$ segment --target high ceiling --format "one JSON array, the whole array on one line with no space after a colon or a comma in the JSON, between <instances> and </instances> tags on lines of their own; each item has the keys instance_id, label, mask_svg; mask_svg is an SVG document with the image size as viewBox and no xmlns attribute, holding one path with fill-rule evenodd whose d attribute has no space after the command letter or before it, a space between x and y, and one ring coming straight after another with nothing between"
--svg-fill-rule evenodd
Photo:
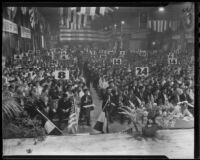
<instances>
[{"instance_id":1,"label":"high ceiling","mask_svg":"<svg viewBox=\"0 0 200 160\"><path fill-rule=\"evenodd\" d=\"M113 24L118 23L122 20L125 20L131 18L132 18L139 14L139 12L144 11L148 13L149 14L156 14L157 10L158 12L158 7L119 7L119 9L113 12L106 13L104 16L100 16L93 20L91 24L91 27L94 29L101 29L105 27L106 26L115 25ZM39 7L39 11L44 15L45 19L49 22L52 29L53 30L58 30L59 24L59 17L58 8L54 7ZM162 16L170 18L169 17L177 16L182 14L182 9L185 4L181 3L176 3L169 5L168 5L165 7L166 9Z\"/></svg>"}]
</instances>

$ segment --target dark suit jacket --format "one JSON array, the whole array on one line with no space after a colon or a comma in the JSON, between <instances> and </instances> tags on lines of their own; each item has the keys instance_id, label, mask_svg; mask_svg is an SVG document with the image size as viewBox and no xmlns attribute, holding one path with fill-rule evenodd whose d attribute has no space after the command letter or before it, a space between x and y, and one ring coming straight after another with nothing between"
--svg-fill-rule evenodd
<instances>
[{"instance_id":1,"label":"dark suit jacket","mask_svg":"<svg viewBox=\"0 0 200 160\"><path fill-rule=\"evenodd\" d=\"M81 99L81 108L83 106L92 104L93 102L91 95L86 95L88 96L84 95L83 95ZM86 100L86 96L87 98L87 103Z\"/></svg>"},{"instance_id":2,"label":"dark suit jacket","mask_svg":"<svg viewBox=\"0 0 200 160\"><path fill-rule=\"evenodd\" d=\"M57 108L58 112L58 113L62 113L62 110L65 109L70 109L72 107L72 103L71 100L64 101L63 97L62 100L61 98L58 102L58 110Z\"/></svg>"}]
</instances>

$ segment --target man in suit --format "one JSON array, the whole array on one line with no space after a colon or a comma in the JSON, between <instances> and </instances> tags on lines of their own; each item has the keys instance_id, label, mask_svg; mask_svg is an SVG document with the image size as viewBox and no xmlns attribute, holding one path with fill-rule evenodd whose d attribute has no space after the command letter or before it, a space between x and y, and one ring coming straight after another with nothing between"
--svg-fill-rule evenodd
<instances>
[{"instance_id":1,"label":"man in suit","mask_svg":"<svg viewBox=\"0 0 200 160\"><path fill-rule=\"evenodd\" d=\"M63 94L63 98L60 99L58 103L57 113L58 115L59 120L58 122L58 126L60 129L61 124L64 119L69 117L71 106L72 108L72 103L69 96L67 94Z\"/></svg>"},{"instance_id":2,"label":"man in suit","mask_svg":"<svg viewBox=\"0 0 200 160\"><path fill-rule=\"evenodd\" d=\"M85 107L83 106L90 105L93 103L92 97L89 93L89 91L86 87L84 90L84 94L81 99L81 106L80 115L80 119L83 119L84 117L85 116L87 123L88 126L91 126L90 121L90 112L92 107L87 108L83 108Z\"/></svg>"}]
</instances>

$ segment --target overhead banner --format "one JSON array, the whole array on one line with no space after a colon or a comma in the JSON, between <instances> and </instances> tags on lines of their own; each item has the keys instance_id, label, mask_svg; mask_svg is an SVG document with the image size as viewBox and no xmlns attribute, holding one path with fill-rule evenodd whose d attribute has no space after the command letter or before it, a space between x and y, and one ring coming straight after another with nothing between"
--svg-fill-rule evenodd
<instances>
[{"instance_id":1,"label":"overhead banner","mask_svg":"<svg viewBox=\"0 0 200 160\"><path fill-rule=\"evenodd\" d=\"M18 29L17 24L16 24L11 21L4 19L3 20L3 31L6 32L17 34L18 34Z\"/></svg>"},{"instance_id":2,"label":"overhead banner","mask_svg":"<svg viewBox=\"0 0 200 160\"><path fill-rule=\"evenodd\" d=\"M26 38L31 39L31 30L25 27L22 27L21 25L21 36L22 38Z\"/></svg>"}]
</instances>

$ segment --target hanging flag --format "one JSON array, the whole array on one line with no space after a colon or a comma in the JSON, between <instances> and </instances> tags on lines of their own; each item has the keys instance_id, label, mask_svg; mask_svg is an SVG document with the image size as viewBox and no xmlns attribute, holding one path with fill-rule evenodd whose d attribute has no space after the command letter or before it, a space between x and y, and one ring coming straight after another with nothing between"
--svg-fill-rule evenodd
<instances>
[{"instance_id":1,"label":"hanging flag","mask_svg":"<svg viewBox=\"0 0 200 160\"><path fill-rule=\"evenodd\" d=\"M157 20L157 32L160 32L160 20Z\"/></svg>"},{"instance_id":2,"label":"hanging flag","mask_svg":"<svg viewBox=\"0 0 200 160\"><path fill-rule=\"evenodd\" d=\"M90 13L91 7L86 7L86 15L90 15Z\"/></svg>"},{"instance_id":3,"label":"hanging flag","mask_svg":"<svg viewBox=\"0 0 200 160\"><path fill-rule=\"evenodd\" d=\"M22 13L24 15L26 15L27 11L27 7L21 7Z\"/></svg>"},{"instance_id":4,"label":"hanging flag","mask_svg":"<svg viewBox=\"0 0 200 160\"><path fill-rule=\"evenodd\" d=\"M106 7L100 7L100 14L104 16Z\"/></svg>"},{"instance_id":5,"label":"hanging flag","mask_svg":"<svg viewBox=\"0 0 200 160\"><path fill-rule=\"evenodd\" d=\"M87 17L89 16L85 15L84 17L84 21L83 26L86 27L87 25Z\"/></svg>"},{"instance_id":6,"label":"hanging flag","mask_svg":"<svg viewBox=\"0 0 200 160\"><path fill-rule=\"evenodd\" d=\"M139 23L140 28L145 29L147 26L147 13L146 12L142 12L141 14L140 12Z\"/></svg>"},{"instance_id":7,"label":"hanging flag","mask_svg":"<svg viewBox=\"0 0 200 160\"><path fill-rule=\"evenodd\" d=\"M147 28L151 29L151 20L148 20L147 27Z\"/></svg>"},{"instance_id":8,"label":"hanging flag","mask_svg":"<svg viewBox=\"0 0 200 160\"><path fill-rule=\"evenodd\" d=\"M95 14L95 15L99 16L100 14L100 7L96 7Z\"/></svg>"},{"instance_id":9,"label":"hanging flag","mask_svg":"<svg viewBox=\"0 0 200 160\"><path fill-rule=\"evenodd\" d=\"M110 12L108 11L112 12L120 7L106 7L106 12Z\"/></svg>"},{"instance_id":10,"label":"hanging flag","mask_svg":"<svg viewBox=\"0 0 200 160\"><path fill-rule=\"evenodd\" d=\"M30 21L32 29L33 28L35 28L35 23L36 25L35 18L35 8L33 6L29 11L30 17Z\"/></svg>"},{"instance_id":11,"label":"hanging flag","mask_svg":"<svg viewBox=\"0 0 200 160\"><path fill-rule=\"evenodd\" d=\"M78 29L81 29L81 23L82 15L78 15L80 14L76 15L78 16Z\"/></svg>"},{"instance_id":12,"label":"hanging flag","mask_svg":"<svg viewBox=\"0 0 200 160\"><path fill-rule=\"evenodd\" d=\"M172 21L170 19L169 23L169 27L171 30L172 26Z\"/></svg>"},{"instance_id":13,"label":"hanging flag","mask_svg":"<svg viewBox=\"0 0 200 160\"><path fill-rule=\"evenodd\" d=\"M59 10L60 12L59 13L62 18L64 12L64 8L62 7L60 7Z\"/></svg>"},{"instance_id":14,"label":"hanging flag","mask_svg":"<svg viewBox=\"0 0 200 160\"><path fill-rule=\"evenodd\" d=\"M167 20L164 20L164 25L163 30L166 31L167 29Z\"/></svg>"},{"instance_id":15,"label":"hanging flag","mask_svg":"<svg viewBox=\"0 0 200 160\"><path fill-rule=\"evenodd\" d=\"M72 10L76 10L76 7L71 7L70 9Z\"/></svg>"},{"instance_id":16,"label":"hanging flag","mask_svg":"<svg viewBox=\"0 0 200 160\"><path fill-rule=\"evenodd\" d=\"M81 7L77 7L76 10L77 14L80 13L81 9Z\"/></svg>"},{"instance_id":17,"label":"hanging flag","mask_svg":"<svg viewBox=\"0 0 200 160\"><path fill-rule=\"evenodd\" d=\"M85 26L84 25L84 21L85 17L84 19L85 15L81 15L81 27Z\"/></svg>"},{"instance_id":18,"label":"hanging flag","mask_svg":"<svg viewBox=\"0 0 200 160\"><path fill-rule=\"evenodd\" d=\"M153 23L153 30L156 31L156 20L154 20Z\"/></svg>"},{"instance_id":19,"label":"hanging flag","mask_svg":"<svg viewBox=\"0 0 200 160\"><path fill-rule=\"evenodd\" d=\"M160 32L163 32L163 20L161 20L160 23Z\"/></svg>"},{"instance_id":20,"label":"hanging flag","mask_svg":"<svg viewBox=\"0 0 200 160\"><path fill-rule=\"evenodd\" d=\"M96 7L91 7L90 12L90 14L91 16L95 16Z\"/></svg>"},{"instance_id":21,"label":"hanging flag","mask_svg":"<svg viewBox=\"0 0 200 160\"><path fill-rule=\"evenodd\" d=\"M65 6L63 15L64 19L64 25L68 27L66 28L69 28L69 21L68 17L69 11L70 10L67 6L66 8Z\"/></svg>"},{"instance_id":22,"label":"hanging flag","mask_svg":"<svg viewBox=\"0 0 200 160\"><path fill-rule=\"evenodd\" d=\"M73 15L74 15L73 19L74 29L76 29L76 25L77 25L76 21L77 15L76 9L75 8Z\"/></svg>"},{"instance_id":23,"label":"hanging flag","mask_svg":"<svg viewBox=\"0 0 200 160\"><path fill-rule=\"evenodd\" d=\"M86 7L81 7L80 14L86 14Z\"/></svg>"},{"instance_id":24,"label":"hanging flag","mask_svg":"<svg viewBox=\"0 0 200 160\"><path fill-rule=\"evenodd\" d=\"M78 117L76 113L75 104L74 106L74 102L73 100L71 110L69 118L69 123L68 121L69 126L68 124L68 130L72 132L73 134L77 133L78 127Z\"/></svg>"},{"instance_id":25,"label":"hanging flag","mask_svg":"<svg viewBox=\"0 0 200 160\"><path fill-rule=\"evenodd\" d=\"M48 119L50 118L48 118L37 108L36 107L37 112L42 116L42 118L46 120L44 127L48 135L63 135L63 133L59 128L55 126L55 124L51 122L52 121Z\"/></svg>"},{"instance_id":26,"label":"hanging flag","mask_svg":"<svg viewBox=\"0 0 200 160\"><path fill-rule=\"evenodd\" d=\"M15 18L17 10L17 7L7 7L9 16L10 19L13 20Z\"/></svg>"},{"instance_id":27,"label":"hanging flag","mask_svg":"<svg viewBox=\"0 0 200 160\"><path fill-rule=\"evenodd\" d=\"M69 9L68 10L67 9L68 13L67 17L69 24L71 20L71 10Z\"/></svg>"}]
</instances>

